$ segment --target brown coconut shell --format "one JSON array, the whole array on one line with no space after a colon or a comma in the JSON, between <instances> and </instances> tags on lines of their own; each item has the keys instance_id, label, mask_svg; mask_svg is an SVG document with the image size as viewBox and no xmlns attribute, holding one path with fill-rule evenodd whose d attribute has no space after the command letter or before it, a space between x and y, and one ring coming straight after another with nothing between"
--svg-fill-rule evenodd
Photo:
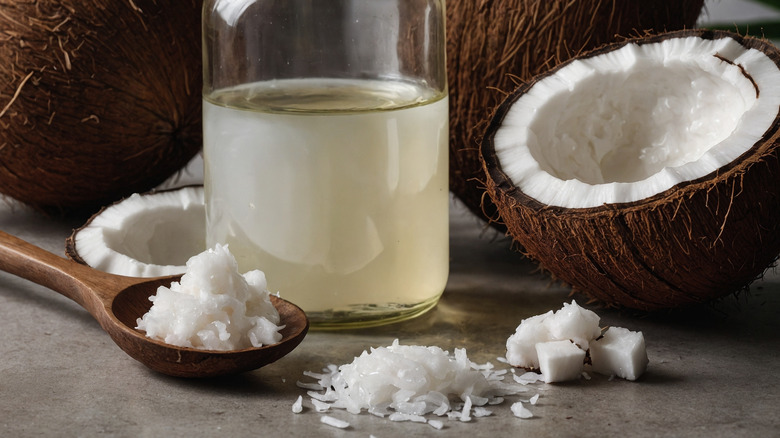
<instances>
[{"instance_id":1,"label":"brown coconut shell","mask_svg":"<svg viewBox=\"0 0 780 438\"><path fill-rule=\"evenodd\" d=\"M200 28L201 0L162 1L150 0L0 0L0 193L43 210L68 211L96 208L135 192L147 191L178 171L196 155L201 146L201 53Z\"/></svg>"},{"instance_id":2,"label":"brown coconut shell","mask_svg":"<svg viewBox=\"0 0 780 438\"><path fill-rule=\"evenodd\" d=\"M469 209L485 219L496 221L496 208L485 194L485 182L479 155L479 142L495 108L517 85L574 56L607 43L650 32L669 31L693 27L702 9L704 0L655 0L651 1L609 0L506 0L497 1L447 0L447 61L450 96L450 189Z\"/></svg>"},{"instance_id":3,"label":"brown coconut shell","mask_svg":"<svg viewBox=\"0 0 780 438\"><path fill-rule=\"evenodd\" d=\"M761 139L734 162L700 179L685 182L652 197L636 202L605 205L594 208L564 208L544 205L524 194L504 173L493 148L493 137L511 105L538 81L556 72L559 66L518 89L503 102L487 130L481 149L487 180L487 189L514 239L522 245L526 254L557 278L571 285L575 289L607 304L645 310L671 308L704 302L731 294L746 287L772 264L780 252L780 117L776 117ZM579 57L596 56L629 43L646 44L677 37L696 36L706 39L733 38L744 46L762 51L780 67L780 52L771 42L720 31L693 30L668 33L609 45Z\"/></svg>"}]
</instances>

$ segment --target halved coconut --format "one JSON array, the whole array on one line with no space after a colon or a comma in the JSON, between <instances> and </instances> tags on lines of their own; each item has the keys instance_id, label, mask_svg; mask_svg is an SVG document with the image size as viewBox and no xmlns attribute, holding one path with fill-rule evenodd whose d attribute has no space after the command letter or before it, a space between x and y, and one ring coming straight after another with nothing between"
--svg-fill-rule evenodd
<instances>
[{"instance_id":1,"label":"halved coconut","mask_svg":"<svg viewBox=\"0 0 780 438\"><path fill-rule=\"evenodd\" d=\"M447 65L450 111L450 138L449 145L450 191L480 218L489 219L494 217L497 209L485 194L483 173L479 157L478 143L483 136L489 114L519 82L524 82L579 53L594 49L604 44L651 32L678 30L694 26L705 1L701 0L606 1L598 0L506 0L498 1L448 0L446 5L447 23Z\"/></svg>"},{"instance_id":2,"label":"halved coconut","mask_svg":"<svg viewBox=\"0 0 780 438\"><path fill-rule=\"evenodd\" d=\"M183 188L133 195L103 209L93 216L84 226L75 230L66 242L66 253L71 259L109 273L138 277L152 277L185 273L187 259L205 250L205 214L203 186L189 186Z\"/></svg>"},{"instance_id":3,"label":"halved coconut","mask_svg":"<svg viewBox=\"0 0 780 438\"><path fill-rule=\"evenodd\" d=\"M692 30L667 33L608 45L556 67L516 90L500 105L480 146L489 192L512 236L547 270L576 289L605 302L640 309L658 309L705 301L740 290L761 274L780 254L780 160L778 150L780 95L780 51L769 42L720 31Z\"/></svg>"}]
</instances>

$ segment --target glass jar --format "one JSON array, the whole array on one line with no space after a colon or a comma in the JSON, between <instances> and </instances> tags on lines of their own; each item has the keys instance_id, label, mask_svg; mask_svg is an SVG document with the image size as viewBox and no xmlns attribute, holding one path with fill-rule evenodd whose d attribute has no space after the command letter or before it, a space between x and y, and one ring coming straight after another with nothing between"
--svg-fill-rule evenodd
<instances>
[{"instance_id":1,"label":"glass jar","mask_svg":"<svg viewBox=\"0 0 780 438\"><path fill-rule=\"evenodd\" d=\"M228 244L242 271L259 268L265 272L271 291L305 309L313 327L346 327L374 325L408 319L434 307L444 289L449 271L448 208L448 99L445 58L444 0L205 0L203 24L204 70L203 107L205 180L208 245Z\"/></svg>"}]
</instances>

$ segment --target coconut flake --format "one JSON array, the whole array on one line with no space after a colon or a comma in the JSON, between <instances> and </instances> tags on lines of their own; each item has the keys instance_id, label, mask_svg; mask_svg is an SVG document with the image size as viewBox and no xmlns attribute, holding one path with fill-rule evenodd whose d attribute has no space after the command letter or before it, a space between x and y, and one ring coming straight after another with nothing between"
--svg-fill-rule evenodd
<instances>
[{"instance_id":1,"label":"coconut flake","mask_svg":"<svg viewBox=\"0 0 780 438\"><path fill-rule=\"evenodd\" d=\"M438 420L428 420L428 424L432 427L438 430L440 430L442 429L444 425L443 422L442 422Z\"/></svg>"},{"instance_id":2,"label":"coconut flake","mask_svg":"<svg viewBox=\"0 0 780 438\"><path fill-rule=\"evenodd\" d=\"M296 386L297 386L304 389L308 389L316 391L319 391L324 389L320 384L307 382L296 381Z\"/></svg>"},{"instance_id":3,"label":"coconut flake","mask_svg":"<svg viewBox=\"0 0 780 438\"><path fill-rule=\"evenodd\" d=\"M295 413L301 413L303 409L302 406L302 396L298 396L298 397L292 406L292 412Z\"/></svg>"},{"instance_id":4,"label":"coconut flake","mask_svg":"<svg viewBox=\"0 0 780 438\"><path fill-rule=\"evenodd\" d=\"M351 423L326 415L320 416L320 421L323 423L336 428L344 429L349 427Z\"/></svg>"},{"instance_id":5,"label":"coconut flake","mask_svg":"<svg viewBox=\"0 0 780 438\"><path fill-rule=\"evenodd\" d=\"M474 417L480 418L482 417L486 417L492 415L493 411L490 410L480 406L476 406L478 407L474 407L473 411Z\"/></svg>"},{"instance_id":6,"label":"coconut flake","mask_svg":"<svg viewBox=\"0 0 780 438\"><path fill-rule=\"evenodd\" d=\"M505 399L502 397L493 397L495 398L491 398L488 403L490 405L498 405L503 403Z\"/></svg>"},{"instance_id":7,"label":"coconut flake","mask_svg":"<svg viewBox=\"0 0 780 438\"><path fill-rule=\"evenodd\" d=\"M524 385L533 384L539 381L543 380L543 375L539 373L529 371L519 376L515 374L512 378L518 383Z\"/></svg>"},{"instance_id":8,"label":"coconut flake","mask_svg":"<svg viewBox=\"0 0 780 438\"><path fill-rule=\"evenodd\" d=\"M409 422L425 423L427 422L426 418L420 415L397 412L391 414L388 418L391 421L398 422L411 421Z\"/></svg>"},{"instance_id":9,"label":"coconut flake","mask_svg":"<svg viewBox=\"0 0 780 438\"><path fill-rule=\"evenodd\" d=\"M521 418L526 419L533 417L533 415L531 411L524 407L522 402L518 401L511 405L511 410L513 414L517 417Z\"/></svg>"},{"instance_id":10,"label":"coconut flake","mask_svg":"<svg viewBox=\"0 0 780 438\"><path fill-rule=\"evenodd\" d=\"M470 413L472 405L472 402L470 397L466 397L459 419L462 422L467 422L471 421Z\"/></svg>"},{"instance_id":11,"label":"coconut flake","mask_svg":"<svg viewBox=\"0 0 780 438\"><path fill-rule=\"evenodd\" d=\"M326 412L331 408L331 404L315 399L312 399L311 401L314 407L317 412Z\"/></svg>"}]
</instances>

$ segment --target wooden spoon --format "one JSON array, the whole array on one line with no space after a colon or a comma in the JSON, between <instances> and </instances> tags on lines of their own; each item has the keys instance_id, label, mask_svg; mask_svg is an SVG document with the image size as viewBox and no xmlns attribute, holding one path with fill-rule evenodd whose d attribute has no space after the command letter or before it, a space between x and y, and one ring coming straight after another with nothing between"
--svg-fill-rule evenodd
<instances>
[{"instance_id":1,"label":"wooden spoon","mask_svg":"<svg viewBox=\"0 0 780 438\"><path fill-rule=\"evenodd\" d=\"M99 271L87 266L62 258L11 235L0 231L0 269L54 290L78 303L91 314L119 347L132 357L152 369L171 376L188 377L208 377L238 373L262 367L279 359L294 349L303 339L309 327L309 322L304 312L298 306L272 295L272 302L279 312L284 328L279 332L284 336L279 343L262 347L230 351L213 351L174 346L146 337L144 332L136 329L136 320L148 311L152 304L148 299L162 285L167 286L180 279L181 275L149 279L119 276Z\"/></svg>"}]
</instances>

